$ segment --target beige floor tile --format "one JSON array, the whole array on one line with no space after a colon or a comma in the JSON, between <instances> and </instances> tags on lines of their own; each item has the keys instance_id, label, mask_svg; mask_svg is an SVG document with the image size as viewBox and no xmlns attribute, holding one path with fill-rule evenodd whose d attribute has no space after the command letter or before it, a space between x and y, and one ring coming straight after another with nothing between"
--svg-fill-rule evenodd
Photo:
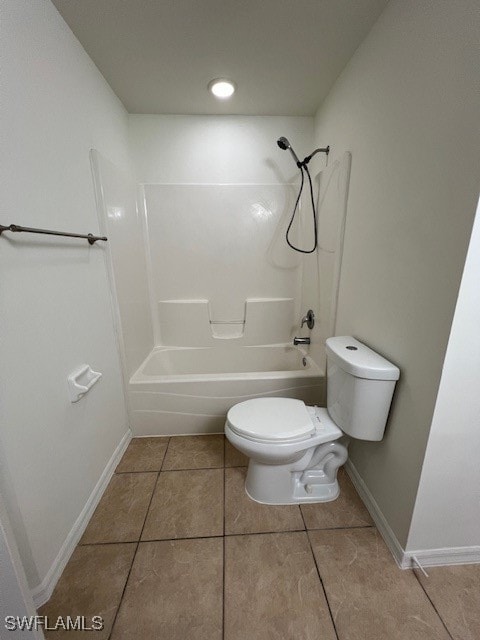
<instances>
[{"instance_id":1,"label":"beige floor tile","mask_svg":"<svg viewBox=\"0 0 480 640\"><path fill-rule=\"evenodd\" d=\"M171 471L161 473L155 489L142 536L142 540L152 540L178 538L218 536L223 535L224 469L203 469L201 470Z\"/></svg>"},{"instance_id":2,"label":"beige floor tile","mask_svg":"<svg viewBox=\"0 0 480 640\"><path fill-rule=\"evenodd\" d=\"M107 545L77 547L66 567L49 602L39 610L39 614L48 617L50 626L56 623L59 616L73 616L85 616L86 623L90 625L92 616L102 616L104 623L104 630L92 632L66 630L50 631L45 632L46 638L72 640L76 638L90 636L98 640L106 640L109 636L111 629L132 562L136 546L135 544L113 544Z\"/></svg>"},{"instance_id":3,"label":"beige floor tile","mask_svg":"<svg viewBox=\"0 0 480 640\"><path fill-rule=\"evenodd\" d=\"M132 439L116 470L116 473L131 472L145 472L160 471L167 448L169 438L157 437L146 437L144 438L136 438Z\"/></svg>"},{"instance_id":4,"label":"beige floor tile","mask_svg":"<svg viewBox=\"0 0 480 640\"><path fill-rule=\"evenodd\" d=\"M248 457L239 451L225 438L225 467L235 467L248 466L249 461Z\"/></svg>"},{"instance_id":5,"label":"beige floor tile","mask_svg":"<svg viewBox=\"0 0 480 640\"><path fill-rule=\"evenodd\" d=\"M303 520L298 505L280 506L262 505L250 499L245 492L244 486L246 473L246 468L231 468L225 470L225 531L226 535L237 534L300 530L304 529Z\"/></svg>"},{"instance_id":6,"label":"beige floor tile","mask_svg":"<svg viewBox=\"0 0 480 640\"><path fill-rule=\"evenodd\" d=\"M225 640L335 640L335 634L306 533L305 532L239 536L228 537L225 541Z\"/></svg>"},{"instance_id":7,"label":"beige floor tile","mask_svg":"<svg viewBox=\"0 0 480 640\"><path fill-rule=\"evenodd\" d=\"M80 544L90 544L112 542L130 542L139 540L145 518L157 477L157 473L126 473L113 476L82 537Z\"/></svg>"},{"instance_id":8,"label":"beige floor tile","mask_svg":"<svg viewBox=\"0 0 480 640\"><path fill-rule=\"evenodd\" d=\"M110 640L222 640L223 540L219 538L199 539L140 543L112 635Z\"/></svg>"},{"instance_id":9,"label":"beige floor tile","mask_svg":"<svg viewBox=\"0 0 480 640\"><path fill-rule=\"evenodd\" d=\"M186 469L213 468L219 468L224 466L224 435L207 435L205 436L184 436L171 438L169 444L162 468L163 470Z\"/></svg>"},{"instance_id":10,"label":"beige floor tile","mask_svg":"<svg viewBox=\"0 0 480 640\"><path fill-rule=\"evenodd\" d=\"M344 470L340 469L338 474L338 478L340 486L340 495L335 501L323 503L302 505L301 508L307 529L317 529L360 526L373 525L373 522L366 508L357 493L350 479Z\"/></svg>"},{"instance_id":11,"label":"beige floor tile","mask_svg":"<svg viewBox=\"0 0 480 640\"><path fill-rule=\"evenodd\" d=\"M463 566L431 567L427 569L429 579L418 571L416 574L446 625L454 640L478 640L480 636L480 565L467 565Z\"/></svg>"},{"instance_id":12,"label":"beige floor tile","mask_svg":"<svg viewBox=\"0 0 480 640\"><path fill-rule=\"evenodd\" d=\"M375 528L359 529L310 531L309 535L340 639L345 640L448 640L448 634L412 571L403 571L398 568Z\"/></svg>"}]
</instances>

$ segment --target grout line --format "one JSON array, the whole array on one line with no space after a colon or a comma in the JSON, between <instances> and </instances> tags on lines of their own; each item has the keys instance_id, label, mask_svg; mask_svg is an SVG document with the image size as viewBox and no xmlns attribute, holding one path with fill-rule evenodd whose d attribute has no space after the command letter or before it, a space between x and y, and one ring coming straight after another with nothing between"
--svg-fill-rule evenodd
<instances>
[{"instance_id":1,"label":"grout line","mask_svg":"<svg viewBox=\"0 0 480 640\"><path fill-rule=\"evenodd\" d=\"M210 470L216 469L231 468L248 468L244 466L238 466L226 467L222 466L212 467L199 467L191 468L169 469L156 469L152 470L130 471L125 471L115 472L115 475L122 475L132 473L130 474L137 473L157 473L161 471L162 473L166 473L184 471Z\"/></svg>"},{"instance_id":2,"label":"grout line","mask_svg":"<svg viewBox=\"0 0 480 640\"><path fill-rule=\"evenodd\" d=\"M297 504L296 506L297 506L300 513L300 515L303 525L303 531L307 531L306 525L302 510L301 509L301 504ZM290 505L293 506L295 505Z\"/></svg>"},{"instance_id":3,"label":"grout line","mask_svg":"<svg viewBox=\"0 0 480 640\"><path fill-rule=\"evenodd\" d=\"M96 546L121 545L119 544L138 544L139 540L128 540L126 541L119 541L97 542L91 542L78 544L79 547Z\"/></svg>"},{"instance_id":4,"label":"grout line","mask_svg":"<svg viewBox=\"0 0 480 640\"><path fill-rule=\"evenodd\" d=\"M339 640L339 637L331 607L320 571L313 549L308 530L306 530L306 534L311 553L316 569L319 580L324 594L325 600L327 604L329 614L331 619L335 634L337 640ZM306 524L304 518L302 510L300 509L305 528L306 528Z\"/></svg>"},{"instance_id":5,"label":"grout line","mask_svg":"<svg viewBox=\"0 0 480 640\"><path fill-rule=\"evenodd\" d=\"M160 469L154 469L152 470L130 471L121 471L117 472L117 470L114 475L121 476L119 475L132 474L159 473Z\"/></svg>"},{"instance_id":6,"label":"grout line","mask_svg":"<svg viewBox=\"0 0 480 640\"><path fill-rule=\"evenodd\" d=\"M181 469L162 469L161 472L164 473L171 473L189 471L196 471L213 470L224 469L223 464L222 466L210 467L201 467Z\"/></svg>"},{"instance_id":7,"label":"grout line","mask_svg":"<svg viewBox=\"0 0 480 640\"><path fill-rule=\"evenodd\" d=\"M288 534L296 532L305 532L305 529L292 529L290 530L273 530L269 531L257 532L235 533L226 534L225 536L226 538L248 536L261 535L284 534Z\"/></svg>"},{"instance_id":8,"label":"grout line","mask_svg":"<svg viewBox=\"0 0 480 640\"><path fill-rule=\"evenodd\" d=\"M168 453L172 439L173 438L169 437L166 450L163 458L162 463L160 470L161 471L162 471L165 463L165 461L167 458Z\"/></svg>"},{"instance_id":9,"label":"grout line","mask_svg":"<svg viewBox=\"0 0 480 640\"><path fill-rule=\"evenodd\" d=\"M114 617L109 635L107 640L111 640L111 638L114 628L124 597L129 580L136 557L147 518L153 498L158 481L160 476L160 472L157 472L157 478L152 491L147 509L145 515L143 523L136 546L135 551L133 555L132 561L124 586L118 606Z\"/></svg>"},{"instance_id":10,"label":"grout line","mask_svg":"<svg viewBox=\"0 0 480 640\"><path fill-rule=\"evenodd\" d=\"M426 596L434 610L448 634L451 640L454 640L452 635L449 630L445 622L439 612L437 608L433 602L424 586L418 577L415 568L411 568L416 579Z\"/></svg>"},{"instance_id":11,"label":"grout line","mask_svg":"<svg viewBox=\"0 0 480 640\"><path fill-rule=\"evenodd\" d=\"M121 544L132 544L150 542L166 542L190 540L214 539L226 537L227 538L251 536L256 536L277 534L304 533L309 533L304 529L294 529L290 530L272 530L260 532L255 531L243 533L233 533L224 535L220 534L216 535L196 536L171 538L158 538L128 541L102 542L88 543L78 546L99 546Z\"/></svg>"},{"instance_id":12,"label":"grout line","mask_svg":"<svg viewBox=\"0 0 480 640\"><path fill-rule=\"evenodd\" d=\"M222 639L225 640L225 593L226 571L226 540L225 536L226 526L226 469L225 465L226 455L226 438L224 438L224 445L223 449L224 457L223 480L223 581L222 604Z\"/></svg>"},{"instance_id":13,"label":"grout line","mask_svg":"<svg viewBox=\"0 0 480 640\"><path fill-rule=\"evenodd\" d=\"M153 499L160 477L160 472L157 473L157 478L155 483L153 489L147 509L145 515L143 523L138 541L139 544L141 540L147 519Z\"/></svg>"},{"instance_id":14,"label":"grout line","mask_svg":"<svg viewBox=\"0 0 480 640\"><path fill-rule=\"evenodd\" d=\"M112 545L127 544L137 544L138 540L136 538L135 540L115 541L92 542L82 543L78 543L77 547L98 546Z\"/></svg>"},{"instance_id":15,"label":"grout line","mask_svg":"<svg viewBox=\"0 0 480 640\"><path fill-rule=\"evenodd\" d=\"M324 527L320 527L306 528L307 531L335 531L340 530L363 529L376 529L375 525L353 525L351 526L340 526ZM303 512L302 515L303 518Z\"/></svg>"},{"instance_id":16,"label":"grout line","mask_svg":"<svg viewBox=\"0 0 480 640\"><path fill-rule=\"evenodd\" d=\"M202 536L192 536L168 538L155 538L146 540L135 540L99 542L92 542L79 544L78 546L96 546L116 544L130 544L140 542L157 542L183 540L204 539L226 537L226 538L238 536L260 535L285 534L296 532L335 531L341 530L362 529L375 528L371 526L339 527L327 529L299 529L281 530L257 531L230 533ZM225 517L224 519L224 527L225 525Z\"/></svg>"},{"instance_id":17,"label":"grout line","mask_svg":"<svg viewBox=\"0 0 480 640\"><path fill-rule=\"evenodd\" d=\"M138 548L138 541L132 558L131 564L125 581L124 587L121 594L118 605L116 609L115 615L113 619L111 628L108 636L108 640L111 638L114 628L115 624L121 605L123 601L124 595L130 576L136 556Z\"/></svg>"},{"instance_id":18,"label":"grout line","mask_svg":"<svg viewBox=\"0 0 480 640\"><path fill-rule=\"evenodd\" d=\"M242 468L247 469L249 465L239 465L227 466L224 464L219 466L211 467L199 467L187 468L165 469L161 469L162 473L163 472L188 471L216 469L223 468L227 469L234 468Z\"/></svg>"},{"instance_id":19,"label":"grout line","mask_svg":"<svg viewBox=\"0 0 480 640\"><path fill-rule=\"evenodd\" d=\"M173 542L177 541L198 540L203 540L223 538L224 537L221 533L217 535L200 536L190 537L166 538L159 538L138 540L126 542L106 542L88 543L80 546L103 546L125 544L131 544L157 542Z\"/></svg>"}]
</instances>

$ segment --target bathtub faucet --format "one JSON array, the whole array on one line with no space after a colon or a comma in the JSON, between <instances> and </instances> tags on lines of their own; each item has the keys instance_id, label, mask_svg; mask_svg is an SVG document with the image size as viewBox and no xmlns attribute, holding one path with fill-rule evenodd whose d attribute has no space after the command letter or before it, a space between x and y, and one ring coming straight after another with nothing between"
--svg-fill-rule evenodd
<instances>
[{"instance_id":1,"label":"bathtub faucet","mask_svg":"<svg viewBox=\"0 0 480 640\"><path fill-rule=\"evenodd\" d=\"M296 345L310 345L311 339L310 341L310 337L294 337L293 344Z\"/></svg>"},{"instance_id":2,"label":"bathtub faucet","mask_svg":"<svg viewBox=\"0 0 480 640\"><path fill-rule=\"evenodd\" d=\"M305 323L307 326L310 330L314 328L315 322L315 315L312 309L309 309L304 317L303 317L301 321L301 325L302 329Z\"/></svg>"}]
</instances>

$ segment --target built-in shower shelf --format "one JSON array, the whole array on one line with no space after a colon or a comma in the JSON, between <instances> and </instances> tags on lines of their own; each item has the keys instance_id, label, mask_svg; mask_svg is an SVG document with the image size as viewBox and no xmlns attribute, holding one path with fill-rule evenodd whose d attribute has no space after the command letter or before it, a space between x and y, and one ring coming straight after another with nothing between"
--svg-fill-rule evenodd
<instances>
[{"instance_id":1,"label":"built-in shower shelf","mask_svg":"<svg viewBox=\"0 0 480 640\"><path fill-rule=\"evenodd\" d=\"M278 344L288 342L294 325L294 298L268 298L251 298L244 301L243 318L222 317L214 316L211 309L210 301L206 299L161 300L158 304L158 309L160 324L160 333L163 345L196 347L213 346L220 340L225 341L231 340L238 344L245 345Z\"/></svg>"}]
</instances>

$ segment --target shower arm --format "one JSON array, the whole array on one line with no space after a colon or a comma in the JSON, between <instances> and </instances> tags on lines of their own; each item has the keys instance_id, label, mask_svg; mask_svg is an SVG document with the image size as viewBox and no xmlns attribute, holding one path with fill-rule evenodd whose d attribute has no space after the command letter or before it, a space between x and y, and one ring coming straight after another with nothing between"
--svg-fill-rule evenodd
<instances>
[{"instance_id":1,"label":"shower arm","mask_svg":"<svg viewBox=\"0 0 480 640\"><path fill-rule=\"evenodd\" d=\"M301 163L297 163L297 167L298 165L300 169L302 167L306 167L312 158L318 153L324 153L328 156L330 150L330 146L328 145L327 147L323 148L318 148L311 153L310 155L306 156L302 162Z\"/></svg>"}]
</instances>

